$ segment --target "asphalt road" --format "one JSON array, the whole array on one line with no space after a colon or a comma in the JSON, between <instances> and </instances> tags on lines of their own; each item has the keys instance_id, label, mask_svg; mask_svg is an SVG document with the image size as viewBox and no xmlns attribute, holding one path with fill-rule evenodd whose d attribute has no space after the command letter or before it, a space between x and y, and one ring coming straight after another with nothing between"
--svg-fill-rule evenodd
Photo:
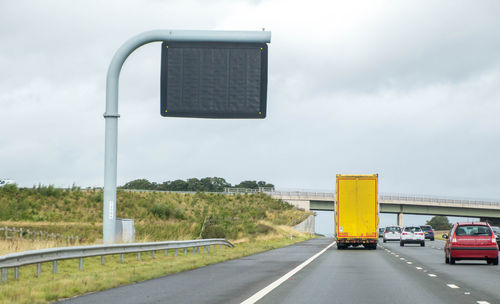
<instances>
[{"instance_id":1,"label":"asphalt road","mask_svg":"<svg viewBox=\"0 0 500 304\"><path fill-rule=\"evenodd\" d=\"M401 248L398 242L380 244L378 250L367 250L355 248L338 251L334 245L309 264L262 298L258 303L387 303L470 303L487 304L500 303L500 266L492 266L482 262L459 261L456 265L445 265L442 248L445 242L439 241L426 241L426 248L411 244ZM125 286L83 296L66 301L65 303L240 303L253 295L320 251L333 241L332 239L316 239L299 244L243 258L136 284Z\"/></svg>"},{"instance_id":2,"label":"asphalt road","mask_svg":"<svg viewBox=\"0 0 500 304\"><path fill-rule=\"evenodd\" d=\"M375 251L355 248L344 250L337 250L335 246L327 251L303 270L264 297L259 303L382 303L477 303L482 300L491 303L500 303L500 291L498 287L500 280L500 270L498 266L481 265L477 263L450 265L445 265L442 249L444 242L426 241L427 246L411 245L400 247L398 242L384 244ZM460 278L467 275L467 279ZM450 288L456 286L460 288Z\"/></svg>"},{"instance_id":3,"label":"asphalt road","mask_svg":"<svg viewBox=\"0 0 500 304\"><path fill-rule=\"evenodd\" d=\"M250 297L256 292L265 287L324 248L334 240L331 239L315 239L298 244L269 251L251 256L208 266L190 271L170 275L160 278L90 294L67 300L62 303L117 303L121 304L134 303L240 303Z\"/></svg>"}]
</instances>

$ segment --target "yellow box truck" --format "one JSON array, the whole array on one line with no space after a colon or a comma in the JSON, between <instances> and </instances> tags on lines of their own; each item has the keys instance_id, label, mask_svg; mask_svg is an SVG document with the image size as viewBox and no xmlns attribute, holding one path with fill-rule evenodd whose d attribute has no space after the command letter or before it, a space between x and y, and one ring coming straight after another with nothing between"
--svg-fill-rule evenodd
<instances>
[{"instance_id":1,"label":"yellow box truck","mask_svg":"<svg viewBox=\"0 0 500 304\"><path fill-rule=\"evenodd\" d=\"M344 249L352 245L353 246L363 245L366 249L376 249L378 238L379 208L378 201L378 174L366 175L344 175L338 174L336 177L336 202L335 206L336 240L338 249Z\"/></svg>"}]
</instances>

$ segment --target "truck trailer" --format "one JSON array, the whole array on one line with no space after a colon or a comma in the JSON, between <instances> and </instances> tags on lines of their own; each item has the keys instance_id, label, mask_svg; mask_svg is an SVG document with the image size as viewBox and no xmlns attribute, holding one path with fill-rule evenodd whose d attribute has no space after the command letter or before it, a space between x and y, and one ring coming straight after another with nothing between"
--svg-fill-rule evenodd
<instances>
[{"instance_id":1,"label":"truck trailer","mask_svg":"<svg viewBox=\"0 0 500 304\"><path fill-rule=\"evenodd\" d=\"M336 177L336 204L335 202L336 243L338 249L344 249L350 246L357 246L362 245L367 249L376 249L378 240L379 209L378 198L378 174L366 175L344 175L338 174Z\"/></svg>"}]
</instances>

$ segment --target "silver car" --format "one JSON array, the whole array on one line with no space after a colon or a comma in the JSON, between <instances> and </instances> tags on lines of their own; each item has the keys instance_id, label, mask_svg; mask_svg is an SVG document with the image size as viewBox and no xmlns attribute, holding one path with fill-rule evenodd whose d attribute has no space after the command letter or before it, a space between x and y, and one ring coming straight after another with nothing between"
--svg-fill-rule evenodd
<instances>
[{"instance_id":1,"label":"silver car","mask_svg":"<svg viewBox=\"0 0 500 304\"><path fill-rule=\"evenodd\" d=\"M385 229L383 236L383 241L384 243L388 241L400 241L401 226L387 226Z\"/></svg>"}]
</instances>

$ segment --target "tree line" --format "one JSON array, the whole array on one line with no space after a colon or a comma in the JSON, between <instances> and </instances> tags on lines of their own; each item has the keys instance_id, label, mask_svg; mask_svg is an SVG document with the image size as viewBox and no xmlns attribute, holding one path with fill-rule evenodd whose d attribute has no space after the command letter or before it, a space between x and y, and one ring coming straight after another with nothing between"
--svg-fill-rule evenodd
<instances>
[{"instance_id":1,"label":"tree line","mask_svg":"<svg viewBox=\"0 0 500 304\"><path fill-rule=\"evenodd\" d=\"M206 177L201 179L195 178L191 178L184 180L179 179L171 181L166 181L161 183L151 182L146 179L137 179L126 183L119 188L124 189L151 190L166 191L180 191L223 192L225 188L229 188L231 187L238 188L259 189L260 187L273 188L274 190L274 185L263 181L250 181L252 180L243 181L238 184L232 185L223 178L219 177Z\"/></svg>"}]
</instances>

